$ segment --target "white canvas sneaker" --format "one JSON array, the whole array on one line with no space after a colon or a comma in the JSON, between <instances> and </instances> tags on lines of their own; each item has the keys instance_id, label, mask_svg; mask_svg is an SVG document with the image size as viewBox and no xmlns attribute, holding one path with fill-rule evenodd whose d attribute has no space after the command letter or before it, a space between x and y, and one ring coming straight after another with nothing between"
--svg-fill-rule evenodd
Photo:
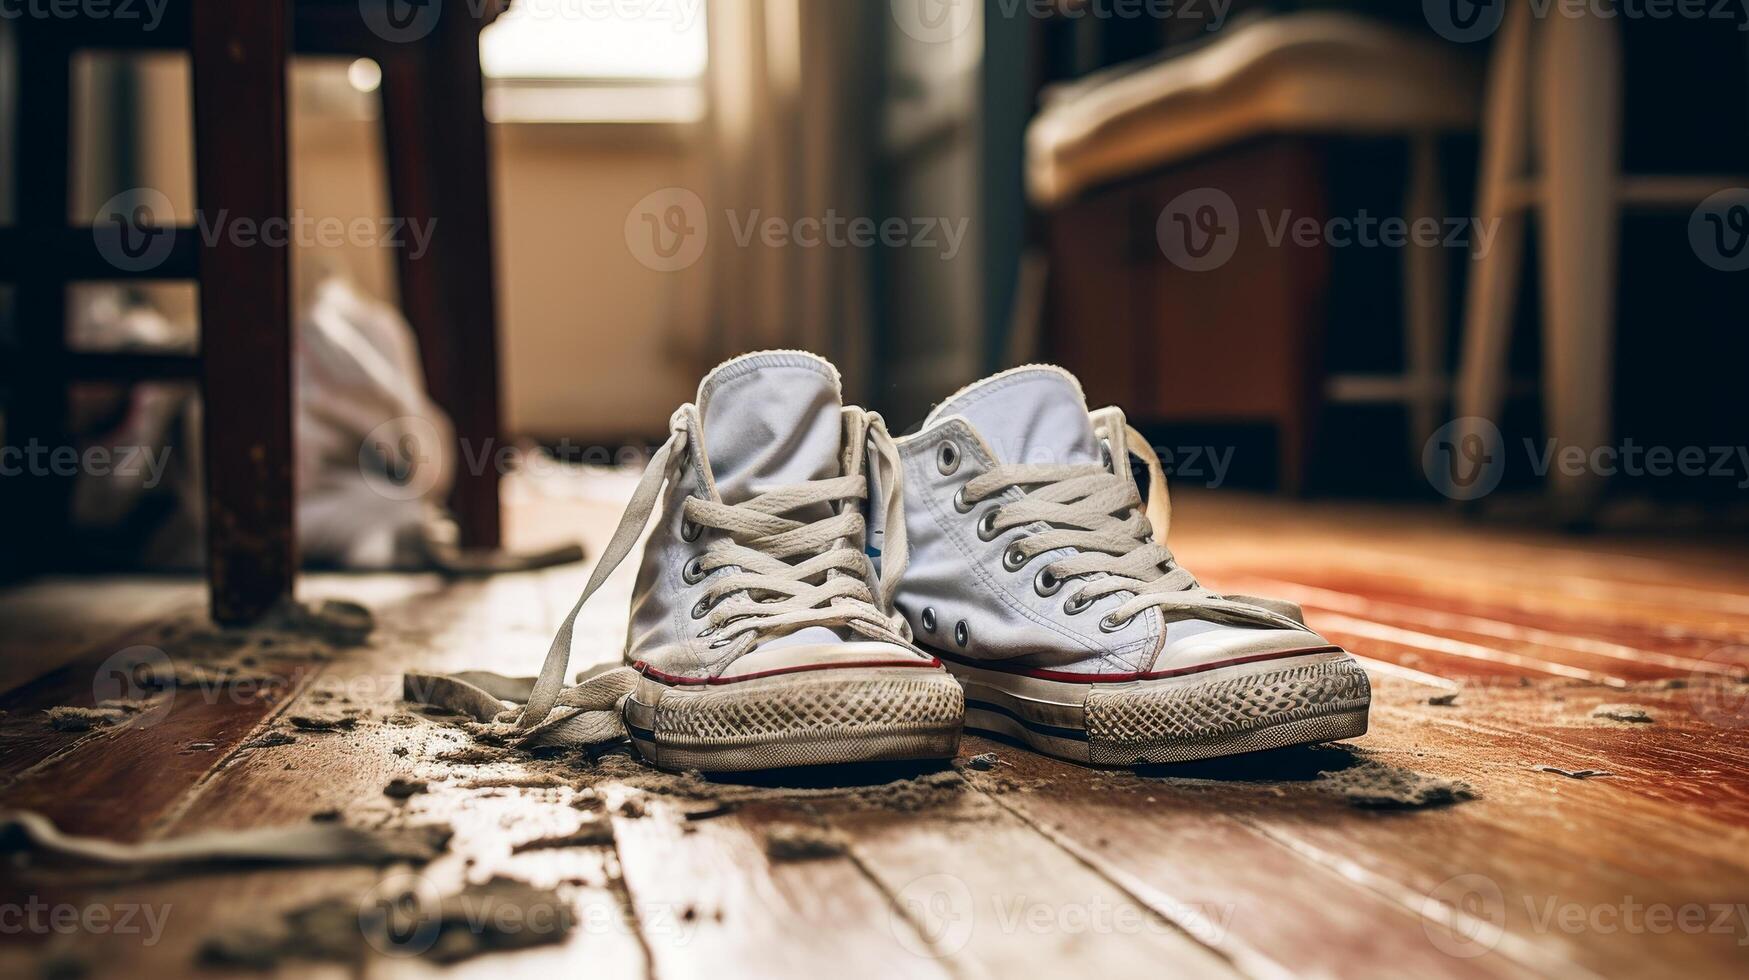
<instances>
[{"instance_id":1,"label":"white canvas sneaker","mask_svg":"<svg viewBox=\"0 0 1749 980\"><path fill-rule=\"evenodd\" d=\"M798 351L743 356L717 367L701 383L696 404L681 407L672 417L670 438L654 457L580 599L556 635L539 678L516 680L477 673L451 678L409 676L408 694L491 721L521 744L589 745L628 734L640 755L658 767L719 772L866 761L947 758L956 752L963 716L963 692L937 659L916 649L891 600L907 561L904 534L890 537L879 578L866 551L867 508L878 510L884 523L903 528L897 452L879 416L841 405L839 374L827 361ZM635 587L623 667L599 669L565 688L575 617L633 546L655 513ZM879 474L880 496L870 496L870 474ZM505 714L505 701L523 706Z\"/></svg>"},{"instance_id":2,"label":"white canvas sneaker","mask_svg":"<svg viewBox=\"0 0 1749 980\"><path fill-rule=\"evenodd\" d=\"M1358 736L1366 731L1371 691L1364 673L1352 656L1307 629L1292 602L1212 594L1178 564L1164 542L1170 512L1165 481L1154 453L1114 407L1089 414L1078 382L1064 370L1049 366L1017 369L968 387L935 409L920 432L900 440L910 564L896 598L921 647L943 660L965 687L968 726L1017 738L1048 754L1083 762L1113 765L1185 761ZM1132 453L1150 465L1150 492L1145 506L1127 461Z\"/></svg>"}]
</instances>

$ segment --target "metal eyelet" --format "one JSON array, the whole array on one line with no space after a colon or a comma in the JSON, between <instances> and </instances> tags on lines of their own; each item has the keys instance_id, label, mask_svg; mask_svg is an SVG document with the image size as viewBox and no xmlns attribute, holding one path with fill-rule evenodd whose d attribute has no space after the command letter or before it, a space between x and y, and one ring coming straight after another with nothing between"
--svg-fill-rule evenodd
<instances>
[{"instance_id":1,"label":"metal eyelet","mask_svg":"<svg viewBox=\"0 0 1749 980\"><path fill-rule=\"evenodd\" d=\"M1109 633L1115 633L1127 627L1132 620L1130 619L1124 619L1120 620L1114 613L1101 619L1099 625L1102 632Z\"/></svg>"},{"instance_id":2,"label":"metal eyelet","mask_svg":"<svg viewBox=\"0 0 1749 980\"><path fill-rule=\"evenodd\" d=\"M707 639L715 635L718 631L718 627L714 626L709 626L699 632L698 639Z\"/></svg>"},{"instance_id":3,"label":"metal eyelet","mask_svg":"<svg viewBox=\"0 0 1749 980\"><path fill-rule=\"evenodd\" d=\"M1064 608L1065 613L1071 616L1077 616L1084 612L1092 605L1094 600L1078 594L1070 597L1065 603Z\"/></svg>"},{"instance_id":4,"label":"metal eyelet","mask_svg":"<svg viewBox=\"0 0 1749 980\"><path fill-rule=\"evenodd\" d=\"M926 608L921 612L920 621L925 632L934 633L937 626L937 617L934 608Z\"/></svg>"},{"instance_id":5,"label":"metal eyelet","mask_svg":"<svg viewBox=\"0 0 1749 980\"><path fill-rule=\"evenodd\" d=\"M961 514L969 513L974 509L975 505L967 500L965 496L965 487L961 486L953 498L953 504L957 512Z\"/></svg>"},{"instance_id":6,"label":"metal eyelet","mask_svg":"<svg viewBox=\"0 0 1749 980\"><path fill-rule=\"evenodd\" d=\"M937 465L940 472L944 475L951 475L959 469L961 458L958 446L950 441L942 443L938 451Z\"/></svg>"},{"instance_id":7,"label":"metal eyelet","mask_svg":"<svg viewBox=\"0 0 1749 980\"><path fill-rule=\"evenodd\" d=\"M729 645L735 639L732 637L724 637L709 644L709 649L720 649Z\"/></svg>"},{"instance_id":8,"label":"metal eyelet","mask_svg":"<svg viewBox=\"0 0 1749 980\"><path fill-rule=\"evenodd\" d=\"M997 515L999 508L992 508L983 515L978 522L977 531L979 539L987 542L994 539L999 533L995 526Z\"/></svg>"},{"instance_id":9,"label":"metal eyelet","mask_svg":"<svg viewBox=\"0 0 1749 980\"><path fill-rule=\"evenodd\" d=\"M696 603L691 612L691 615L694 620L699 620L705 618L709 613L711 608L711 604L708 596L702 598Z\"/></svg>"},{"instance_id":10,"label":"metal eyelet","mask_svg":"<svg viewBox=\"0 0 1749 980\"><path fill-rule=\"evenodd\" d=\"M1034 587L1037 594L1041 597L1047 598L1053 596L1059 592L1064 584L1063 580L1052 573L1049 568L1042 569L1035 578Z\"/></svg>"},{"instance_id":11,"label":"metal eyelet","mask_svg":"<svg viewBox=\"0 0 1749 980\"><path fill-rule=\"evenodd\" d=\"M702 555L688 561L684 567L682 573L683 581L689 585L699 584L708 574L702 567Z\"/></svg>"},{"instance_id":12,"label":"metal eyelet","mask_svg":"<svg viewBox=\"0 0 1749 980\"><path fill-rule=\"evenodd\" d=\"M688 520L683 520L681 531L681 535L684 540L688 542L695 542L702 535L703 527Z\"/></svg>"},{"instance_id":13,"label":"metal eyelet","mask_svg":"<svg viewBox=\"0 0 1749 980\"><path fill-rule=\"evenodd\" d=\"M967 622L961 621L956 624L954 634L954 638L957 645L962 649L967 646L969 639L969 628Z\"/></svg>"},{"instance_id":14,"label":"metal eyelet","mask_svg":"<svg viewBox=\"0 0 1749 980\"><path fill-rule=\"evenodd\" d=\"M1011 572L1019 571L1030 561L1030 557L1025 554L1017 540L1005 550L1003 560L1004 568Z\"/></svg>"}]
</instances>

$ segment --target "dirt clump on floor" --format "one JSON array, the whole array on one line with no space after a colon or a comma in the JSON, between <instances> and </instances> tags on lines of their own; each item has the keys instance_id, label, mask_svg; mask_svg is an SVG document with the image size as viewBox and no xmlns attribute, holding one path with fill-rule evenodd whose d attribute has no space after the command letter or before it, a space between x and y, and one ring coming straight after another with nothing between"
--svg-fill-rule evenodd
<instances>
[{"instance_id":1,"label":"dirt clump on floor","mask_svg":"<svg viewBox=\"0 0 1749 980\"><path fill-rule=\"evenodd\" d=\"M207 937L198 951L199 961L209 966L268 970L296 960L356 963L374 951L387 957L416 955L444 964L492 953L561 942L577 924L571 904L551 889L539 889L516 879L498 877L439 898L423 887L399 896L371 892L362 898L329 897L256 920L244 920Z\"/></svg>"},{"instance_id":2,"label":"dirt clump on floor","mask_svg":"<svg viewBox=\"0 0 1749 980\"><path fill-rule=\"evenodd\" d=\"M1654 722L1654 718L1649 709L1642 706L1625 704L1600 704L1591 713L1592 718L1632 724L1650 724Z\"/></svg>"},{"instance_id":3,"label":"dirt clump on floor","mask_svg":"<svg viewBox=\"0 0 1749 980\"><path fill-rule=\"evenodd\" d=\"M45 709L49 723L56 731L71 732L84 732L117 724L143 709L142 705L134 702L104 702L92 707L59 706Z\"/></svg>"},{"instance_id":4,"label":"dirt clump on floor","mask_svg":"<svg viewBox=\"0 0 1749 980\"><path fill-rule=\"evenodd\" d=\"M301 714L289 716L288 720L293 727L303 731L314 732L330 732L349 731L355 729L359 721L357 717L349 715L324 715Z\"/></svg>"},{"instance_id":5,"label":"dirt clump on floor","mask_svg":"<svg viewBox=\"0 0 1749 980\"><path fill-rule=\"evenodd\" d=\"M993 752L972 756L966 763L968 768L976 771L985 772L993 770L1000 762L998 755Z\"/></svg>"},{"instance_id":6,"label":"dirt clump on floor","mask_svg":"<svg viewBox=\"0 0 1749 980\"><path fill-rule=\"evenodd\" d=\"M428 792L429 786L426 781L395 777L383 789L384 795L397 800L405 800L417 795Z\"/></svg>"},{"instance_id":7,"label":"dirt clump on floor","mask_svg":"<svg viewBox=\"0 0 1749 980\"><path fill-rule=\"evenodd\" d=\"M578 829L568 834L539 838L513 846L513 853L577 847L612 847L616 841L612 822L604 819L590 819L581 824Z\"/></svg>"},{"instance_id":8,"label":"dirt clump on floor","mask_svg":"<svg viewBox=\"0 0 1749 980\"><path fill-rule=\"evenodd\" d=\"M1445 806L1479 798L1479 793L1467 783L1372 761L1366 761L1346 769L1320 773L1315 785L1342 798L1352 806L1364 809L1415 809Z\"/></svg>"},{"instance_id":9,"label":"dirt clump on floor","mask_svg":"<svg viewBox=\"0 0 1749 980\"><path fill-rule=\"evenodd\" d=\"M766 855L774 862L795 862L825 859L844 855L848 848L843 838L827 830L799 825L777 825L764 831Z\"/></svg>"},{"instance_id":10,"label":"dirt clump on floor","mask_svg":"<svg viewBox=\"0 0 1749 980\"><path fill-rule=\"evenodd\" d=\"M480 746L470 746L444 752L436 756L436 761L448 764L475 766L493 764L511 760L515 755L507 749Z\"/></svg>"},{"instance_id":11,"label":"dirt clump on floor","mask_svg":"<svg viewBox=\"0 0 1749 980\"><path fill-rule=\"evenodd\" d=\"M241 744L240 749L262 749L294 744L297 740L294 736L280 731L270 731Z\"/></svg>"},{"instance_id":12,"label":"dirt clump on floor","mask_svg":"<svg viewBox=\"0 0 1749 980\"><path fill-rule=\"evenodd\" d=\"M1582 769L1572 770L1550 765L1540 765L1532 767L1533 771L1559 775L1569 778L1582 780L1587 779L1614 775L1608 771L1592 769Z\"/></svg>"}]
</instances>

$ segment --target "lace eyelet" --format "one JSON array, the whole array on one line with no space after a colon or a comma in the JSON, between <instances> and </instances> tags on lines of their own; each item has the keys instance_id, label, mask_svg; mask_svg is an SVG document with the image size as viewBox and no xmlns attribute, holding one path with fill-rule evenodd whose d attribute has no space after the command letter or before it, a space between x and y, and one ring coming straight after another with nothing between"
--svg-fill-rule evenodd
<instances>
[{"instance_id":1,"label":"lace eyelet","mask_svg":"<svg viewBox=\"0 0 1749 980\"><path fill-rule=\"evenodd\" d=\"M690 543L697 541L702 534L703 527L688 520L683 520L681 531L682 539Z\"/></svg>"},{"instance_id":2,"label":"lace eyelet","mask_svg":"<svg viewBox=\"0 0 1749 980\"><path fill-rule=\"evenodd\" d=\"M952 441L942 443L938 451L937 464L939 472L944 475L951 475L959 470L961 455L957 446Z\"/></svg>"},{"instance_id":3,"label":"lace eyelet","mask_svg":"<svg viewBox=\"0 0 1749 980\"><path fill-rule=\"evenodd\" d=\"M709 613L711 608L711 604L708 597L704 597L699 600L692 609L691 615L694 620L699 620L705 618Z\"/></svg>"},{"instance_id":4,"label":"lace eyelet","mask_svg":"<svg viewBox=\"0 0 1749 980\"><path fill-rule=\"evenodd\" d=\"M1015 542L1005 550L1003 561L1004 567L1007 571L1014 572L1021 570L1031 560L1021 548L1019 542Z\"/></svg>"},{"instance_id":5,"label":"lace eyelet","mask_svg":"<svg viewBox=\"0 0 1749 980\"><path fill-rule=\"evenodd\" d=\"M920 615L920 622L925 632L934 633L937 627L937 617L934 608L925 608Z\"/></svg>"},{"instance_id":6,"label":"lace eyelet","mask_svg":"<svg viewBox=\"0 0 1749 980\"><path fill-rule=\"evenodd\" d=\"M721 649L733 642L734 637L724 637L709 644L709 649Z\"/></svg>"},{"instance_id":7,"label":"lace eyelet","mask_svg":"<svg viewBox=\"0 0 1749 980\"><path fill-rule=\"evenodd\" d=\"M689 585L699 584L708 574L702 567L702 555L688 561L682 571L682 577L684 582Z\"/></svg>"},{"instance_id":8,"label":"lace eyelet","mask_svg":"<svg viewBox=\"0 0 1749 980\"><path fill-rule=\"evenodd\" d=\"M999 533L995 526L997 515L999 508L991 508L980 519L977 526L977 533L980 540L988 542L994 539Z\"/></svg>"},{"instance_id":9,"label":"lace eyelet","mask_svg":"<svg viewBox=\"0 0 1749 980\"><path fill-rule=\"evenodd\" d=\"M1047 568L1041 570L1035 578L1034 585L1035 591L1040 597L1047 598L1054 596L1060 591L1064 582Z\"/></svg>"},{"instance_id":10,"label":"lace eyelet","mask_svg":"<svg viewBox=\"0 0 1749 980\"><path fill-rule=\"evenodd\" d=\"M1114 460L1109 440L1102 440L1100 444L1101 466L1109 472L1115 473L1115 469Z\"/></svg>"},{"instance_id":11,"label":"lace eyelet","mask_svg":"<svg viewBox=\"0 0 1749 980\"><path fill-rule=\"evenodd\" d=\"M1070 616L1077 616L1084 612L1093 604L1093 600L1077 594L1069 598L1064 605L1064 612Z\"/></svg>"},{"instance_id":12,"label":"lace eyelet","mask_svg":"<svg viewBox=\"0 0 1749 980\"><path fill-rule=\"evenodd\" d=\"M954 638L957 645L963 649L968 645L969 639L969 628L967 622L961 621L956 624L954 634Z\"/></svg>"},{"instance_id":13,"label":"lace eyelet","mask_svg":"<svg viewBox=\"0 0 1749 980\"><path fill-rule=\"evenodd\" d=\"M709 626L699 632L697 635L699 639L707 639L715 635L718 631L718 627L714 626Z\"/></svg>"},{"instance_id":14,"label":"lace eyelet","mask_svg":"<svg viewBox=\"0 0 1749 980\"><path fill-rule=\"evenodd\" d=\"M1130 619L1120 619L1114 614L1102 618L1099 624L1101 631L1107 633L1115 633L1127 627L1132 620Z\"/></svg>"},{"instance_id":15,"label":"lace eyelet","mask_svg":"<svg viewBox=\"0 0 1749 980\"><path fill-rule=\"evenodd\" d=\"M965 493L965 487L961 486L953 498L953 504L957 512L961 514L966 514L971 512L976 505L966 500Z\"/></svg>"}]
</instances>

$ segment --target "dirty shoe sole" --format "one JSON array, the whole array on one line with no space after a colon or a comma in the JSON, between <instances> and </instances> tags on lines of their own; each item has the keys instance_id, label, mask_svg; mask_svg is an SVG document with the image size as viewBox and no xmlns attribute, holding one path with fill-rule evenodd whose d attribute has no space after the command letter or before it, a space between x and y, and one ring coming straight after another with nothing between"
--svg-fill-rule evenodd
<instances>
[{"instance_id":1,"label":"dirty shoe sole","mask_svg":"<svg viewBox=\"0 0 1749 980\"><path fill-rule=\"evenodd\" d=\"M944 759L956 754L964 717L964 697L956 679L938 669L896 668L839 668L710 681L673 677L641 666L642 676L626 705L625 718L635 748L646 761L663 769L726 772L863 762Z\"/></svg>"},{"instance_id":2,"label":"dirty shoe sole","mask_svg":"<svg viewBox=\"0 0 1749 980\"><path fill-rule=\"evenodd\" d=\"M1367 732L1370 688L1363 670L1349 654L1334 646L1214 664L1182 672L1164 671L1089 682L1061 672L1016 668L1003 670L942 658L966 690L967 728L1015 737L1044 754L1100 766L1183 762L1356 737Z\"/></svg>"}]
</instances>

